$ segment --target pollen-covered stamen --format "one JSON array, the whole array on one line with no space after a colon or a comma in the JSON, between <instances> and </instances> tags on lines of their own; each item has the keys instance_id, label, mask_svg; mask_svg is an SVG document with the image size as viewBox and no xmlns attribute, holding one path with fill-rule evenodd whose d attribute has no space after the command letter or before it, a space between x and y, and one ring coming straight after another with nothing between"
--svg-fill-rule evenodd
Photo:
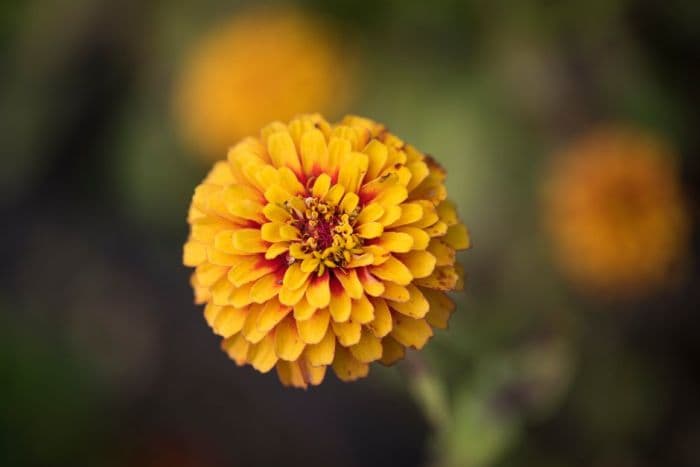
<instances>
[{"instance_id":1,"label":"pollen-covered stamen","mask_svg":"<svg viewBox=\"0 0 700 467\"><path fill-rule=\"evenodd\" d=\"M285 203L285 207L291 215L291 219L287 222L298 229L300 233L300 241L290 247L290 259L304 261L320 274L327 268L345 268L351 260L353 255L362 253L362 240L354 233L354 225L359 213L359 207L348 213L339 207L313 196L299 196Z\"/></svg>"}]
</instances>

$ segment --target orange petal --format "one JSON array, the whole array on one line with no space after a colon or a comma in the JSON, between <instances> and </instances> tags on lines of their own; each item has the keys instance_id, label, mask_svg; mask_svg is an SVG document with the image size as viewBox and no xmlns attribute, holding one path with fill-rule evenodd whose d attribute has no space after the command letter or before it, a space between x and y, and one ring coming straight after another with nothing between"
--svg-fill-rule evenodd
<instances>
[{"instance_id":1,"label":"orange petal","mask_svg":"<svg viewBox=\"0 0 700 467\"><path fill-rule=\"evenodd\" d=\"M359 341L361 334L361 326L359 323L349 320L343 323L339 323L332 321L331 324L333 331L337 337L339 343L343 346L347 347L355 344Z\"/></svg>"},{"instance_id":2,"label":"orange petal","mask_svg":"<svg viewBox=\"0 0 700 467\"><path fill-rule=\"evenodd\" d=\"M356 300L352 300L352 305L351 320L360 324L365 324L371 322L374 318L374 308L372 304L367 297L363 294L361 298Z\"/></svg>"},{"instance_id":3,"label":"orange petal","mask_svg":"<svg viewBox=\"0 0 700 467\"><path fill-rule=\"evenodd\" d=\"M428 340L433 334L432 329L425 319L415 319L399 314L393 314L393 328L390 335L405 347L413 347L417 349L421 349L426 344Z\"/></svg>"},{"instance_id":4,"label":"orange petal","mask_svg":"<svg viewBox=\"0 0 700 467\"><path fill-rule=\"evenodd\" d=\"M354 357L348 350L342 347L338 347L336 350L336 354L332 366L338 378L344 381L353 381L363 377L366 377L369 371L369 367L368 364L361 362Z\"/></svg>"},{"instance_id":5,"label":"orange petal","mask_svg":"<svg viewBox=\"0 0 700 467\"><path fill-rule=\"evenodd\" d=\"M314 277L308 287L306 293L306 298L311 305L318 309L325 308L329 305L330 299L329 274L327 271L319 277Z\"/></svg>"},{"instance_id":6,"label":"orange petal","mask_svg":"<svg viewBox=\"0 0 700 467\"><path fill-rule=\"evenodd\" d=\"M410 298L406 301L402 302L391 302L389 307L403 314L416 319L424 318L430 307L428 302L418 288L412 284L410 284L406 287L410 294Z\"/></svg>"},{"instance_id":7,"label":"orange petal","mask_svg":"<svg viewBox=\"0 0 700 467\"><path fill-rule=\"evenodd\" d=\"M183 264L186 266L195 267L207 260L207 252L206 245L198 242L191 241L186 243L183 248Z\"/></svg>"},{"instance_id":8,"label":"orange petal","mask_svg":"<svg viewBox=\"0 0 700 467\"><path fill-rule=\"evenodd\" d=\"M371 273L377 277L386 281L390 281L402 285L406 285L410 283L413 278L408 268L402 263L395 258L390 256L385 263L378 266L374 266L370 269Z\"/></svg>"},{"instance_id":9,"label":"orange petal","mask_svg":"<svg viewBox=\"0 0 700 467\"><path fill-rule=\"evenodd\" d=\"M374 309L374 320L367 325L378 338L383 338L390 332L393 326L393 322L391 312L385 300L383 299L371 299Z\"/></svg>"},{"instance_id":10,"label":"orange petal","mask_svg":"<svg viewBox=\"0 0 700 467\"><path fill-rule=\"evenodd\" d=\"M383 350L380 339L375 336L372 332L366 329L363 329L360 341L349 349L353 356L358 360L365 363L370 363L381 358Z\"/></svg>"},{"instance_id":11,"label":"orange petal","mask_svg":"<svg viewBox=\"0 0 700 467\"><path fill-rule=\"evenodd\" d=\"M421 278L429 276L435 268L436 264L436 257L429 252L421 250L417 250L403 255L397 255L397 257L410 271L414 278Z\"/></svg>"},{"instance_id":12,"label":"orange petal","mask_svg":"<svg viewBox=\"0 0 700 467\"><path fill-rule=\"evenodd\" d=\"M405 347L403 346L394 339L390 337L387 337L382 340L383 351L381 361L380 359L381 363L388 366L393 364L397 361L403 359L405 355Z\"/></svg>"},{"instance_id":13,"label":"orange petal","mask_svg":"<svg viewBox=\"0 0 700 467\"><path fill-rule=\"evenodd\" d=\"M322 309L315 312L312 317L306 320L297 322L297 327L299 335L302 341L307 344L318 344L323 338L327 332L330 320L330 315L328 309Z\"/></svg>"},{"instance_id":14,"label":"orange petal","mask_svg":"<svg viewBox=\"0 0 700 467\"><path fill-rule=\"evenodd\" d=\"M267 139L267 146L269 155L272 162L276 167L287 167L299 176L301 173L301 165L292 139L290 135L287 131L279 131L270 135Z\"/></svg>"},{"instance_id":15,"label":"orange petal","mask_svg":"<svg viewBox=\"0 0 700 467\"><path fill-rule=\"evenodd\" d=\"M280 304L278 300L270 300L265 303L258 317L257 326L259 330L266 333L279 324L285 317L289 315L291 308Z\"/></svg>"},{"instance_id":16,"label":"orange petal","mask_svg":"<svg viewBox=\"0 0 700 467\"><path fill-rule=\"evenodd\" d=\"M307 131L302 134L300 142L300 149L302 165L305 174L309 175L313 173L319 173L327 161L328 157L328 152L325 138L322 132L317 129L313 129Z\"/></svg>"},{"instance_id":17,"label":"orange petal","mask_svg":"<svg viewBox=\"0 0 700 467\"><path fill-rule=\"evenodd\" d=\"M306 320L311 318L311 317L317 309L317 308L309 304L306 298L302 298L298 303L294 305L294 317L297 321L301 321Z\"/></svg>"},{"instance_id":18,"label":"orange petal","mask_svg":"<svg viewBox=\"0 0 700 467\"><path fill-rule=\"evenodd\" d=\"M335 322L346 322L350 317L352 306L351 298L342 286L336 279L331 282L331 295L329 307L330 314Z\"/></svg>"},{"instance_id":19,"label":"orange petal","mask_svg":"<svg viewBox=\"0 0 700 467\"><path fill-rule=\"evenodd\" d=\"M274 367L278 360L278 358L275 352L275 340L271 334L267 334L261 341L256 344L250 346L248 353L248 358L252 366L257 370L263 373L270 371Z\"/></svg>"},{"instance_id":20,"label":"orange petal","mask_svg":"<svg viewBox=\"0 0 700 467\"><path fill-rule=\"evenodd\" d=\"M248 310L244 308L241 309L228 306L222 308L221 312L217 315L216 319L212 323L212 328L215 333L225 338L237 334L242 328L245 322Z\"/></svg>"},{"instance_id":21,"label":"orange petal","mask_svg":"<svg viewBox=\"0 0 700 467\"><path fill-rule=\"evenodd\" d=\"M312 272L308 271L302 271L300 263L296 262L288 267L284 275L283 282L284 286L292 290L300 288L307 280Z\"/></svg>"},{"instance_id":22,"label":"orange petal","mask_svg":"<svg viewBox=\"0 0 700 467\"><path fill-rule=\"evenodd\" d=\"M338 270L334 271L334 276L342 285L345 291L350 297L350 298L357 299L361 297L363 292L363 287L358 277L355 269L350 269L344 273Z\"/></svg>"},{"instance_id":23,"label":"orange petal","mask_svg":"<svg viewBox=\"0 0 700 467\"><path fill-rule=\"evenodd\" d=\"M282 276L277 272L271 273L257 280L253 285L250 291L250 296L253 302L258 303L263 303L278 294L278 293L281 288Z\"/></svg>"},{"instance_id":24,"label":"orange petal","mask_svg":"<svg viewBox=\"0 0 700 467\"><path fill-rule=\"evenodd\" d=\"M298 333L295 320L291 317L288 317L281 322L275 329L275 352L280 359L291 361L296 360L304 349L305 345Z\"/></svg>"},{"instance_id":25,"label":"orange petal","mask_svg":"<svg viewBox=\"0 0 700 467\"><path fill-rule=\"evenodd\" d=\"M404 302L410 300L410 293L406 287L388 281L384 283L385 287L385 290L381 297L395 302Z\"/></svg>"},{"instance_id":26,"label":"orange petal","mask_svg":"<svg viewBox=\"0 0 700 467\"><path fill-rule=\"evenodd\" d=\"M465 225L461 224L457 224L449 227L446 234L442 239L448 244L457 250L469 249L470 245L470 240L468 231Z\"/></svg>"},{"instance_id":27,"label":"orange petal","mask_svg":"<svg viewBox=\"0 0 700 467\"><path fill-rule=\"evenodd\" d=\"M248 342L253 343L257 343L264 338L267 333L265 331L261 331L258 327L258 320L264 306L257 304L250 306L246 319L241 332Z\"/></svg>"},{"instance_id":28,"label":"orange petal","mask_svg":"<svg viewBox=\"0 0 700 467\"><path fill-rule=\"evenodd\" d=\"M378 240L376 244L388 251L392 252L403 253L410 251L413 245L413 237L406 233L389 231L385 231Z\"/></svg>"},{"instance_id":29,"label":"orange petal","mask_svg":"<svg viewBox=\"0 0 700 467\"><path fill-rule=\"evenodd\" d=\"M310 364L314 366L329 365L333 362L335 354L336 344L336 338L333 330L329 327L323 339L317 344L311 344L306 347L305 354Z\"/></svg>"},{"instance_id":30,"label":"orange petal","mask_svg":"<svg viewBox=\"0 0 700 467\"><path fill-rule=\"evenodd\" d=\"M430 237L427 232L423 230L416 227L404 226L396 229L396 231L405 233L413 237L413 243L412 250L422 250L426 249L430 241Z\"/></svg>"},{"instance_id":31,"label":"orange petal","mask_svg":"<svg viewBox=\"0 0 700 467\"><path fill-rule=\"evenodd\" d=\"M244 365L247 361L247 357L250 346L250 344L240 333L223 340L221 344L222 349L226 352L231 359L235 361L237 365Z\"/></svg>"},{"instance_id":32,"label":"orange petal","mask_svg":"<svg viewBox=\"0 0 700 467\"><path fill-rule=\"evenodd\" d=\"M381 296L385 292L385 287L384 283L376 278L371 274L367 268L365 267L357 269L357 274L365 292L369 295L375 297Z\"/></svg>"},{"instance_id":33,"label":"orange petal","mask_svg":"<svg viewBox=\"0 0 700 467\"><path fill-rule=\"evenodd\" d=\"M430 304L430 310L426 316L426 319L432 327L440 329L447 329L449 319L455 308L455 304L445 293L429 289L422 289L421 291Z\"/></svg>"},{"instance_id":34,"label":"orange petal","mask_svg":"<svg viewBox=\"0 0 700 467\"><path fill-rule=\"evenodd\" d=\"M378 222L371 222L360 225L356 230L356 234L361 238L370 239L378 237L382 234L383 230L383 225Z\"/></svg>"}]
</instances>

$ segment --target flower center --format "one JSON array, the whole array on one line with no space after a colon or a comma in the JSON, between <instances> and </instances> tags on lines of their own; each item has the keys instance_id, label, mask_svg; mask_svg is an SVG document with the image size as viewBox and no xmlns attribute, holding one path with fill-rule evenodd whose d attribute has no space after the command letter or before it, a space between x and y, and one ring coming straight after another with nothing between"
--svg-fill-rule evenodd
<instances>
[{"instance_id":1,"label":"flower center","mask_svg":"<svg viewBox=\"0 0 700 467\"><path fill-rule=\"evenodd\" d=\"M354 254L362 254L362 241L354 232L353 226L359 213L359 207L348 213L339 207L312 196L299 196L285 203L285 207L292 216L288 223L298 229L300 233L300 241L290 246L290 256L296 260L302 260L307 262L309 268L317 269L320 275L325 268L342 268L348 265Z\"/></svg>"}]
</instances>

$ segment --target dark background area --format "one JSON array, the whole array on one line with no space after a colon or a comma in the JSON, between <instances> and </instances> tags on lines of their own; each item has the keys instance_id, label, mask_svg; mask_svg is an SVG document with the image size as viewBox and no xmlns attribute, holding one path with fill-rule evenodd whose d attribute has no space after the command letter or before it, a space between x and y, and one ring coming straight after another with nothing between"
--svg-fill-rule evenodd
<instances>
[{"instance_id":1,"label":"dark background area","mask_svg":"<svg viewBox=\"0 0 700 467\"><path fill-rule=\"evenodd\" d=\"M681 184L693 223L697 215L700 136L700 5L690 1L491 2L443 0L430 2L302 1L295 7L322 17L357 49L354 97L335 116L355 112L387 123L396 134L435 156L448 170L448 189L472 233L474 248L462 256L469 282L448 332L439 332L422 355L448 399L450 424L439 426L425 413L420 391L411 381L411 365L372 369L369 378L347 385L330 376L320 387L304 391L283 388L274 375L263 375L229 361L192 301L188 270L180 264L189 197L212 163L186 146L172 112L173 85L190 45L223 18L243 14L253 3L206 1L153 2L86 0L48 2L9 0L0 5L0 209L5 226L0 231L0 464L4 466L47 465L212 466L286 465L383 466L453 465L643 467L700 465L700 346L698 236L693 228L678 282L630 300L602 299L570 285L554 265L539 220L538 189L550 154L598 123L623 121L668 139L679 158Z\"/></svg>"}]
</instances>

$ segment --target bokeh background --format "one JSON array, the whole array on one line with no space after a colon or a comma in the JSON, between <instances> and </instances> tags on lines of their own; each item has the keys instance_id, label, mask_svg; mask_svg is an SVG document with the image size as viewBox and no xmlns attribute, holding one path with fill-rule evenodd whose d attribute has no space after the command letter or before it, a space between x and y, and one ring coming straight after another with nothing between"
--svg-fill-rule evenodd
<instances>
[{"instance_id":1,"label":"bokeh background","mask_svg":"<svg viewBox=\"0 0 700 467\"><path fill-rule=\"evenodd\" d=\"M94 0L4 1L0 4L0 208L4 225L0 232L0 466L126 466L211 467L263 465L629 467L700 465L700 338L697 214L700 136L700 3L685 0L485 1L312 0L282 3L200 0L159 2ZM305 391L282 388L274 375L262 375L229 361L194 304L180 250L187 235L186 214L192 190L217 157L216 147L266 122L302 111L322 111L332 120L350 112L374 118L446 166L449 191L472 235L473 248L462 255L468 282L448 331L438 332L424 351L393 368L373 367L369 378L347 385L330 376L322 386ZM624 128L639 139L630 144L585 145L598 128ZM606 186L575 175L587 171L606 179L605 152L621 154L623 168ZM616 194L647 151L660 155L660 166ZM573 169L557 184L557 164L571 153L583 153L587 169ZM576 274L580 258L600 258L590 274ZM580 191L613 186L589 203ZM569 199L578 208L561 213L560 201ZM624 245L631 245L623 265L615 263ZM654 218L648 230L638 216Z\"/></svg>"}]
</instances>

